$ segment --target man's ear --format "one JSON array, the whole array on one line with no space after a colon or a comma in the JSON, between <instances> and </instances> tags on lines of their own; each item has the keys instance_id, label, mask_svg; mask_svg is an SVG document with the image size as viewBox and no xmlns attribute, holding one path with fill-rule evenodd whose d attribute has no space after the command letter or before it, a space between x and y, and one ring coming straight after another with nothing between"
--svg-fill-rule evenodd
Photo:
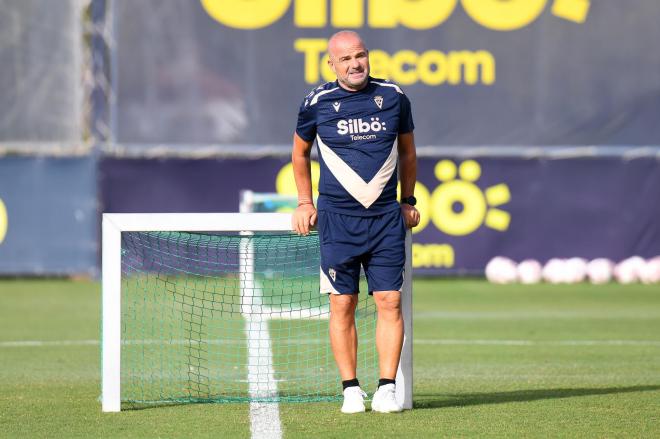
<instances>
[{"instance_id":1,"label":"man's ear","mask_svg":"<svg viewBox=\"0 0 660 439\"><path fill-rule=\"evenodd\" d=\"M336 74L335 68L330 56L328 56L328 62L327 60L328 65L333 72L334 73Z\"/></svg>"}]
</instances>

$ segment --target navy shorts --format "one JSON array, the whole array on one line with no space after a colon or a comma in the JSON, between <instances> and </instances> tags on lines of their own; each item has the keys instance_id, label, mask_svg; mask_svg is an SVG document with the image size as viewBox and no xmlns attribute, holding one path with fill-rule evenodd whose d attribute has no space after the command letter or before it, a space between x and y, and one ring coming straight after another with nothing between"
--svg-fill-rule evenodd
<instances>
[{"instance_id":1,"label":"navy shorts","mask_svg":"<svg viewBox=\"0 0 660 439\"><path fill-rule=\"evenodd\" d=\"M405 225L399 208L381 215L367 217L346 215L325 211L318 211L318 229L320 240L320 258L321 262L320 291L326 294L354 294L359 292L360 267L363 267L368 283L369 295L376 291L400 291L403 283L405 259Z\"/></svg>"}]
</instances>

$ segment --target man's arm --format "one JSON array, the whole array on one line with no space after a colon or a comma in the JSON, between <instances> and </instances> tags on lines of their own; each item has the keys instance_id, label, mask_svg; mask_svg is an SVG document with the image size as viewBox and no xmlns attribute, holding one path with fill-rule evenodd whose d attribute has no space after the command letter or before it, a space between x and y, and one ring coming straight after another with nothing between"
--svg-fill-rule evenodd
<instances>
[{"instance_id":1,"label":"man's arm","mask_svg":"<svg viewBox=\"0 0 660 439\"><path fill-rule=\"evenodd\" d=\"M313 141L307 141L303 139L296 133L294 133L293 141L292 162L294 177L298 194L298 206L295 210L292 216L292 227L295 232L302 235L307 235L316 222L317 213L313 203L311 176L311 165L310 154Z\"/></svg>"},{"instance_id":2,"label":"man's arm","mask_svg":"<svg viewBox=\"0 0 660 439\"><path fill-rule=\"evenodd\" d=\"M416 151L413 131L398 135L399 172L402 198L413 196L416 179ZM416 208L408 204L402 204L401 208L406 227L411 228L417 225L420 220L420 215Z\"/></svg>"}]
</instances>

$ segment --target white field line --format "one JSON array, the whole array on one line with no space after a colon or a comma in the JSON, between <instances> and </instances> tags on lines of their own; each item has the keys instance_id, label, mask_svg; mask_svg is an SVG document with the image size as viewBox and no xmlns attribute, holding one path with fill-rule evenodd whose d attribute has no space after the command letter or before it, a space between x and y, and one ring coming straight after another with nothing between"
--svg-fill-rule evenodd
<instances>
[{"instance_id":1,"label":"white field line","mask_svg":"<svg viewBox=\"0 0 660 439\"><path fill-rule=\"evenodd\" d=\"M299 320L303 319L308 320L329 320L329 310L327 307L313 308L292 307L285 309L272 306L263 305L261 308L261 313L265 318L270 319L293 320Z\"/></svg>"},{"instance_id":2,"label":"white field line","mask_svg":"<svg viewBox=\"0 0 660 439\"><path fill-rule=\"evenodd\" d=\"M278 391L273 364L273 358L269 328L269 319L262 318L262 287L254 278L254 259L253 247L249 239L241 239L241 249L246 257L241 259L240 269L241 279L241 312L245 319L245 334L248 346L248 391L251 398L270 398L277 397ZM263 403L252 400L250 404L250 426L252 439L282 439L282 429L278 402Z\"/></svg>"},{"instance_id":3,"label":"white field line","mask_svg":"<svg viewBox=\"0 0 660 439\"><path fill-rule=\"evenodd\" d=\"M451 339L421 339L414 340L414 344L431 345L484 345L507 346L660 346L660 341L648 340L521 340L475 339L471 340Z\"/></svg>"},{"instance_id":4,"label":"white field line","mask_svg":"<svg viewBox=\"0 0 660 439\"><path fill-rule=\"evenodd\" d=\"M272 350L267 320L255 318L246 320L246 333L248 345L248 388L250 396L256 398L270 398L277 397L277 382L274 375ZM282 438L282 433L278 402L263 403L252 401L250 405L251 439L261 439Z\"/></svg>"},{"instance_id":5,"label":"white field line","mask_svg":"<svg viewBox=\"0 0 660 439\"><path fill-rule=\"evenodd\" d=\"M27 347L50 347L73 346L100 346L100 340L87 339L89 340L51 340L47 341L39 340L0 341L0 348Z\"/></svg>"},{"instance_id":6,"label":"white field line","mask_svg":"<svg viewBox=\"0 0 660 439\"><path fill-rule=\"evenodd\" d=\"M505 346L643 346L660 347L660 340L517 340L495 339L414 339L414 344L423 345L454 345L461 346L482 345ZM90 339L86 340L35 340L1 341L0 348L45 347L90 346L100 346L100 340ZM199 343L198 341L181 339L168 341L147 339L145 340L130 340L122 341L122 345L187 345ZM328 343L328 339L318 338L310 338L306 339L296 339L286 340L285 345L316 345ZM246 340L217 340L205 340L201 342L211 345L244 345ZM267 348L262 339L259 343L255 343L254 348L258 350Z\"/></svg>"},{"instance_id":7,"label":"white field line","mask_svg":"<svg viewBox=\"0 0 660 439\"><path fill-rule=\"evenodd\" d=\"M641 310L633 311L629 310L591 311L573 311L569 310L561 311L542 311L537 310L523 311L504 311L418 311L413 313L414 320L434 320L438 319L461 320L525 320L548 319L578 319L582 320L587 319L642 319L647 320L660 319L660 311L646 310Z\"/></svg>"},{"instance_id":8,"label":"white field line","mask_svg":"<svg viewBox=\"0 0 660 439\"><path fill-rule=\"evenodd\" d=\"M250 342L246 339L205 339L201 340L177 339L170 340L156 339L130 340L121 340L122 346L144 346L151 345L164 346L168 345L175 346L184 346L205 344L210 345L231 345L244 346ZM0 348L21 347L36 347L79 346L98 346L101 344L99 340L91 339L85 340L31 340L9 341L0 341ZM329 343L326 339L310 338L312 339L290 339L283 343L287 345L309 345Z\"/></svg>"},{"instance_id":9,"label":"white field line","mask_svg":"<svg viewBox=\"0 0 660 439\"><path fill-rule=\"evenodd\" d=\"M443 369L439 368L437 369L427 370L423 376L419 374L415 377L421 381L430 381L437 382L440 376L442 380L459 379L475 379L481 381L487 381L491 383L493 379L502 380L511 380L517 382L524 380L539 380L548 381L560 379L563 380L571 380L583 384L587 383L610 384L614 381L623 380L656 380L660 378L660 374L649 373L645 374L612 374L591 372L587 374L578 373L572 374L563 374L550 372L543 374L527 374L523 373L517 374L502 374L494 373L490 370L484 370L480 373L456 373Z\"/></svg>"}]
</instances>

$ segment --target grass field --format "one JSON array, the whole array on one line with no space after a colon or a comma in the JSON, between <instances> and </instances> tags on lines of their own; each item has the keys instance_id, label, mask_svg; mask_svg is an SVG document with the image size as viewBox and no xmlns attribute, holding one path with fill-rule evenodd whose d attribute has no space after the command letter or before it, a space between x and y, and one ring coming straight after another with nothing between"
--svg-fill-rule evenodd
<instances>
[{"instance_id":1,"label":"grass field","mask_svg":"<svg viewBox=\"0 0 660 439\"><path fill-rule=\"evenodd\" d=\"M477 280L420 280L415 280L414 307L414 411L391 415L376 414L340 415L338 403L282 403L279 407L285 437L296 437L660 437L660 288L656 286L550 286L496 286ZM0 437L250 437L249 404L206 404L160 407L104 415L100 409L100 348L98 344L100 321L100 288L97 283L60 280L0 280Z\"/></svg>"}]
</instances>

